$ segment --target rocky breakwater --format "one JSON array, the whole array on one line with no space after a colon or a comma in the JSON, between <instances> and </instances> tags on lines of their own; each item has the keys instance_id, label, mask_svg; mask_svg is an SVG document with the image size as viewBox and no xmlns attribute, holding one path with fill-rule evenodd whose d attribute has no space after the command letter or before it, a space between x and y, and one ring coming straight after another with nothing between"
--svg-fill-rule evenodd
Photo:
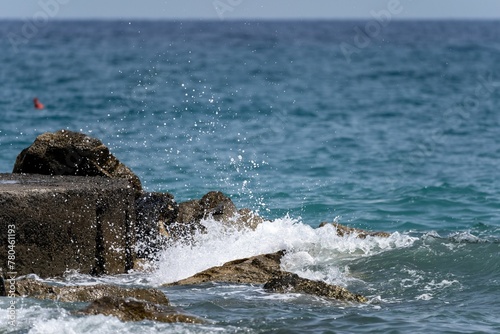
<instances>
[{"instance_id":1,"label":"rocky breakwater","mask_svg":"<svg viewBox=\"0 0 500 334\"><path fill-rule=\"evenodd\" d=\"M76 270L86 274L115 274L124 273L132 268L134 257L134 236L133 231L135 219L134 205L134 192L129 186L127 180L98 177L81 177L10 174L0 174L0 267L3 274L12 273L19 275L34 273L42 277L60 276L67 270Z\"/></svg>"},{"instance_id":2,"label":"rocky breakwater","mask_svg":"<svg viewBox=\"0 0 500 334\"><path fill-rule=\"evenodd\" d=\"M248 209L238 210L229 198L217 191L209 192L200 199L177 204L172 194L143 191L139 178L126 166L118 160L100 140L81 133L63 130L39 135L31 145L20 152L16 159L12 174L2 174L0 181L0 228L6 232L0 240L0 267L3 272L15 272L19 274L34 273L42 277L59 276L69 269L91 274L110 274L123 273L132 268L135 257L149 261L155 259L157 253L166 246L168 241L191 240L196 233L204 230L201 220L209 217L236 227L254 227L263 220ZM16 260L9 266L9 257ZM11 251L6 247L13 242Z\"/></svg>"},{"instance_id":3,"label":"rocky breakwater","mask_svg":"<svg viewBox=\"0 0 500 334\"><path fill-rule=\"evenodd\" d=\"M96 275L125 273L132 268L135 256L135 201L142 193L141 181L130 169L115 158L101 141L83 134L66 130L61 130L54 133L45 133L38 136L33 143L18 155L11 174L0 174L0 268L4 273L9 272L19 275L33 273L43 277L60 276L67 270L77 270L83 273Z\"/></svg>"},{"instance_id":4,"label":"rocky breakwater","mask_svg":"<svg viewBox=\"0 0 500 334\"><path fill-rule=\"evenodd\" d=\"M63 130L53 133L39 135L32 145L21 152L17 158L12 174L0 174L0 250L0 295L4 295L53 300L58 303L89 302L85 308L73 313L80 315L102 314L115 316L124 321L148 321L202 323L199 318L182 314L170 306L167 298L160 290L122 288L112 285L76 286L56 286L29 279L11 280L16 276L33 273L43 277L62 276L66 270L76 270L82 273L96 275L125 273L137 265L137 257L149 261L154 260L158 252L171 244L196 242L196 235L205 232L204 219L219 221L229 229L254 229L264 220L247 208L238 210L230 198L217 191L209 192L200 198L178 204L172 194L143 191L139 178L109 152L108 148L99 140L80 133ZM366 298L338 286L306 279L282 270L280 264L284 251L231 261L196 274L191 277L168 285L195 285L210 282L216 282L263 285L264 290L270 293L305 293L347 302L365 302ZM372 236L383 237L389 235L382 232L375 233L349 228L335 223L325 228L335 228L339 236L351 234L361 238Z\"/></svg>"}]
</instances>

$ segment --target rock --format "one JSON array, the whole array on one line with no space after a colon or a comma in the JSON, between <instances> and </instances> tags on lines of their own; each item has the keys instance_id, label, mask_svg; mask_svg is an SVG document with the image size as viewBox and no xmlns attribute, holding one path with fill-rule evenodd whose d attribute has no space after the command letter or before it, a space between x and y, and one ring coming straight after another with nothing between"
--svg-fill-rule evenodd
<instances>
[{"instance_id":1,"label":"rock","mask_svg":"<svg viewBox=\"0 0 500 334\"><path fill-rule=\"evenodd\" d=\"M111 179L104 177L58 176L11 174L0 174L0 232L0 268L4 273L15 271L19 275L34 273L42 277L62 276L66 270L76 270L84 274L123 274L133 267L135 235L134 231L135 219L134 191L125 179ZM8 247L10 240L15 240L15 262L8 268Z\"/></svg>"},{"instance_id":2,"label":"rock","mask_svg":"<svg viewBox=\"0 0 500 334\"><path fill-rule=\"evenodd\" d=\"M221 266L211 268L196 274L193 276L168 285L166 286L177 285L191 285L209 282L239 283L254 284L263 284L276 275L280 273L280 261L285 251L280 251L275 253L256 256L248 258L228 262Z\"/></svg>"},{"instance_id":3,"label":"rock","mask_svg":"<svg viewBox=\"0 0 500 334\"><path fill-rule=\"evenodd\" d=\"M201 219L206 219L210 217L225 224L229 227L233 227L238 229L245 228L255 229L258 225L264 221L262 218L247 208L238 210L230 198L220 192L212 191L205 195L199 200L193 200L185 202L179 204L179 209L177 218L175 223L166 226L166 229L172 240L176 241L180 240L193 241L193 235L197 232L203 232L207 229L201 223Z\"/></svg>"},{"instance_id":4,"label":"rock","mask_svg":"<svg viewBox=\"0 0 500 334\"><path fill-rule=\"evenodd\" d=\"M281 270L280 265L281 258L284 254L284 250L279 252L251 257L228 262L221 266L211 268L196 274L188 278L172 283L165 286L188 285L195 285L210 282L248 284L264 284L264 288L269 292L286 293L292 292L309 294L346 301L367 302L363 296L351 293L345 288L328 284L324 282L310 280L301 278L297 275Z\"/></svg>"},{"instance_id":5,"label":"rock","mask_svg":"<svg viewBox=\"0 0 500 334\"><path fill-rule=\"evenodd\" d=\"M106 285L102 284L89 286L52 286L37 280L29 279L21 279L15 281L15 296L22 297L27 297L45 300L52 300L60 302L92 302L89 306L83 310L75 313L81 315L94 315L98 314L109 315L117 317L123 321L134 321L149 320L163 322L173 322L202 323L203 321L195 317L178 313L176 309L170 306L168 299L163 292L157 289L131 288L124 288L112 285ZM6 291L4 286L0 291ZM9 279L5 282L10 285Z\"/></svg>"},{"instance_id":6,"label":"rock","mask_svg":"<svg viewBox=\"0 0 500 334\"><path fill-rule=\"evenodd\" d=\"M365 302L368 300L363 296L358 294L354 294L342 287L328 284L324 282L311 280L302 278L295 274L286 272L281 273L264 284L264 289L269 292L280 293L303 293L345 301L356 302Z\"/></svg>"},{"instance_id":7,"label":"rock","mask_svg":"<svg viewBox=\"0 0 500 334\"><path fill-rule=\"evenodd\" d=\"M202 219L207 218L211 216L214 220L226 222L230 221L237 213L236 207L229 197L225 196L223 193L216 191L211 191L203 196L200 200L193 200L179 204L179 214L177 219L177 223L186 224L199 222Z\"/></svg>"},{"instance_id":8,"label":"rock","mask_svg":"<svg viewBox=\"0 0 500 334\"><path fill-rule=\"evenodd\" d=\"M178 213L177 222L181 224L188 224L198 222L204 217L204 212L199 200L193 200L185 202L179 204L179 209Z\"/></svg>"},{"instance_id":9,"label":"rock","mask_svg":"<svg viewBox=\"0 0 500 334\"><path fill-rule=\"evenodd\" d=\"M254 230L256 229L258 225L262 223L264 219L254 212L247 208L242 209L238 210L236 222L235 221L236 226L240 227L241 228L248 228Z\"/></svg>"},{"instance_id":10,"label":"rock","mask_svg":"<svg viewBox=\"0 0 500 334\"><path fill-rule=\"evenodd\" d=\"M170 225L166 226L166 230L169 238L167 242L167 246L178 242L182 242L188 244L195 242L195 237L197 233L206 233L206 227L199 222L187 223L177 223L177 222Z\"/></svg>"},{"instance_id":11,"label":"rock","mask_svg":"<svg viewBox=\"0 0 500 334\"><path fill-rule=\"evenodd\" d=\"M215 220L224 222L228 222L236 215L237 211L236 207L230 198L226 196L221 192L217 191L211 191L202 197L200 201L200 205L203 211L203 217L206 218L210 216Z\"/></svg>"},{"instance_id":12,"label":"rock","mask_svg":"<svg viewBox=\"0 0 500 334\"><path fill-rule=\"evenodd\" d=\"M113 285L106 285L102 284L89 286L53 286L37 280L31 279L20 279L15 282L16 291L15 294L20 297L27 297L45 300L51 300L63 302L90 302L106 296L111 296L119 298L133 298L156 304L169 305L168 299L163 292L157 289L131 288L125 288Z\"/></svg>"},{"instance_id":13,"label":"rock","mask_svg":"<svg viewBox=\"0 0 500 334\"><path fill-rule=\"evenodd\" d=\"M353 228L342 225L338 223L334 223L322 222L319 226L319 228L323 227L327 225L332 225L336 230L338 235L342 237L346 235L353 234L362 239L364 239L368 236L375 237L382 237L386 238L390 236L392 234L385 232L374 232L366 231L361 229Z\"/></svg>"},{"instance_id":14,"label":"rock","mask_svg":"<svg viewBox=\"0 0 500 334\"><path fill-rule=\"evenodd\" d=\"M111 178L125 178L135 190L137 195L141 194L142 188L141 183L139 179L131 170L112 155L107 147L99 140L78 132L74 132L67 130L61 130L54 133L45 133L38 136L32 145L25 149L18 155L13 169L13 173L24 173L33 174L56 175L93 176L103 176Z\"/></svg>"},{"instance_id":15,"label":"rock","mask_svg":"<svg viewBox=\"0 0 500 334\"><path fill-rule=\"evenodd\" d=\"M106 296L92 302L87 308L76 313L82 315L93 315L102 314L108 316L114 316L118 318L122 321L135 321L150 320L159 322L170 323L178 322L198 324L205 322L200 319L195 317L178 313L175 309L169 306L155 304L145 301L138 300L130 298L124 298L113 296Z\"/></svg>"},{"instance_id":16,"label":"rock","mask_svg":"<svg viewBox=\"0 0 500 334\"><path fill-rule=\"evenodd\" d=\"M153 260L157 252L162 249L169 235L166 226L171 225L177 219L179 207L175 201L173 195L166 193L143 193L136 201L136 215L137 219L136 226L137 256Z\"/></svg>"},{"instance_id":17,"label":"rock","mask_svg":"<svg viewBox=\"0 0 500 334\"><path fill-rule=\"evenodd\" d=\"M172 241L181 241L191 242L196 232L203 232L207 229L201 224L201 220L211 217L215 220L227 223L236 220L237 210L231 199L220 192L212 191L205 195L199 200L193 200L185 202L179 204L178 216L175 222L166 226L167 233L169 234Z\"/></svg>"}]
</instances>

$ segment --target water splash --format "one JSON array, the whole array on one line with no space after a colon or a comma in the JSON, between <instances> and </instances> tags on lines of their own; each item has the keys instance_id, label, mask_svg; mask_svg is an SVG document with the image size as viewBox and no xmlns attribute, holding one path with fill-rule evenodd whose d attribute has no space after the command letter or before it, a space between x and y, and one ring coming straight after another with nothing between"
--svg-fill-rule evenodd
<instances>
[{"instance_id":1,"label":"water splash","mask_svg":"<svg viewBox=\"0 0 500 334\"><path fill-rule=\"evenodd\" d=\"M395 233L388 238L370 237L361 240L354 235L342 237L338 236L334 227L330 226L315 229L295 219L286 216L272 221L267 221L257 226L256 230L231 228L219 222L209 219L201 222L207 228L206 233L201 233L196 236L194 242L188 243L179 242L165 249L159 258L157 270L150 277L152 284L171 283L191 276L197 273L212 267L221 265L229 261L284 250L286 254L282 261L282 268L312 279L320 279L330 283L345 284L345 277L348 272L346 265L348 261L361 256L368 256L392 249L411 246L417 238Z\"/></svg>"}]
</instances>

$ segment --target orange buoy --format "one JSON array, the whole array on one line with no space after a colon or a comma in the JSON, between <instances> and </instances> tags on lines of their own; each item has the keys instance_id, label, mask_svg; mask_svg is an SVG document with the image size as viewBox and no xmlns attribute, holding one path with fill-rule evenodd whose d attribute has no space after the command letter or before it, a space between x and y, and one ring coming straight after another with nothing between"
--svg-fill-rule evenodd
<instances>
[{"instance_id":1,"label":"orange buoy","mask_svg":"<svg viewBox=\"0 0 500 334\"><path fill-rule=\"evenodd\" d=\"M44 105L38 100L39 99L35 97L33 101L34 103L34 108L36 109L40 109L38 110L44 109Z\"/></svg>"}]
</instances>

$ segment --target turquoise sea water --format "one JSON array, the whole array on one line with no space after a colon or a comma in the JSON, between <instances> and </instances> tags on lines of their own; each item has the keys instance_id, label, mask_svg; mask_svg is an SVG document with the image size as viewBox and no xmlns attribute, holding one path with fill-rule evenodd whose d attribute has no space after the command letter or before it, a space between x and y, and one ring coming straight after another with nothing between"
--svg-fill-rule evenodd
<instances>
[{"instance_id":1,"label":"turquoise sea water","mask_svg":"<svg viewBox=\"0 0 500 334\"><path fill-rule=\"evenodd\" d=\"M357 333L361 332L400 333L444 332L449 333L496 333L500 331L500 185L498 166L500 155L500 23L483 21L426 21L390 22L347 57L340 45L355 47L356 33L367 24L361 21L199 22L80 21L47 23L21 45L12 46L12 33L22 37L23 22L0 22L0 172L11 172L17 154L43 132L64 128L87 133L102 140L120 160L133 169L148 191L171 191L178 202L200 197L210 190L222 190L240 207L249 207L270 220L255 231L225 231L213 221L205 222L209 232L195 245L174 247L165 251L156 272L95 279L74 273L58 284L109 282L118 284L154 286L170 282L233 259L284 249L289 251L281 266L300 275L341 285L370 297L367 305L348 305L303 295L269 295L260 286L214 285L163 289L177 307L208 320L207 325L161 325L148 322L125 324L113 318L72 316L69 307L25 299L18 315L17 333L169 332L174 333ZM320 222L335 220L348 226L392 232L390 239L337 237L332 229L316 229ZM33 110L32 99L37 96L47 109ZM0 299L0 317L6 318L8 301ZM0 333L12 330L1 322Z\"/></svg>"}]
</instances>

